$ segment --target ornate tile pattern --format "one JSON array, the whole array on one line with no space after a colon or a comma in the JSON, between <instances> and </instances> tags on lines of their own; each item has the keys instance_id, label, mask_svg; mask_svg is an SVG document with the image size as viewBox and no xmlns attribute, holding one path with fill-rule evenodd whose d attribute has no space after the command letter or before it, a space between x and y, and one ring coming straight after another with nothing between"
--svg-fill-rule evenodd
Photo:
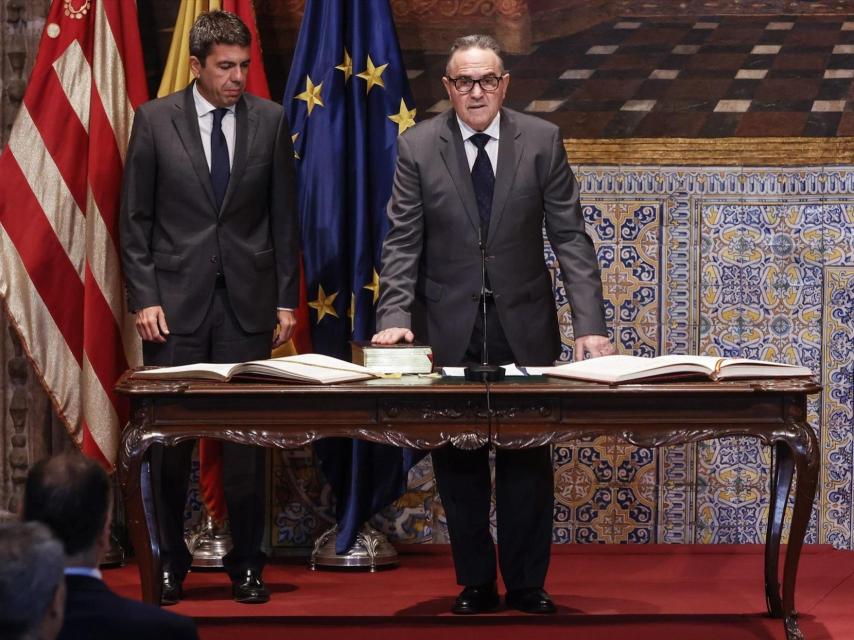
<instances>
[{"instance_id":1,"label":"ornate tile pattern","mask_svg":"<svg viewBox=\"0 0 854 640\"><path fill-rule=\"evenodd\" d=\"M646 356L657 355L659 350L660 302L660 261L662 250L662 203L658 200L647 201L615 199L586 205L583 210L588 232L593 239L601 271L606 321L620 352ZM552 274L563 341L562 360L572 360L572 343L571 312L567 296L564 290L557 261L546 239L546 262Z\"/></svg>"},{"instance_id":2,"label":"ornate tile pattern","mask_svg":"<svg viewBox=\"0 0 854 640\"><path fill-rule=\"evenodd\" d=\"M656 497L657 451L650 449L641 449L603 437L576 443L563 443L555 448L555 542L645 543L655 541L657 524ZM648 356L660 355L660 334L661 269L663 205L660 199L639 199L634 193L623 196L608 197L586 205L583 210L588 232L593 239L601 270L606 320L611 335L621 353ZM563 343L562 360L572 360L571 309L562 282L558 264L547 242L547 264L552 272Z\"/></svg>"},{"instance_id":3,"label":"ornate tile pattern","mask_svg":"<svg viewBox=\"0 0 854 640\"><path fill-rule=\"evenodd\" d=\"M273 450L271 468L272 487L269 493L271 501L271 546L276 547L311 547L315 538L335 523L333 503L331 489L324 479L311 447L293 450Z\"/></svg>"},{"instance_id":4,"label":"ornate tile pattern","mask_svg":"<svg viewBox=\"0 0 854 640\"><path fill-rule=\"evenodd\" d=\"M824 286L823 355L825 363L822 382L824 387L822 397L825 418L822 424L821 433L824 455L820 491L820 537L837 547L850 548L854 529L852 518L852 499L854 464L852 452L854 448L854 267L827 267Z\"/></svg>"},{"instance_id":5,"label":"ornate tile pattern","mask_svg":"<svg viewBox=\"0 0 854 640\"><path fill-rule=\"evenodd\" d=\"M825 392L809 401L808 418L821 439L822 465L819 494L806 540L852 549L854 476L854 195L854 173L844 167L797 168L601 167L579 169L585 218L601 262L609 329L621 352L654 355L661 353L698 353L747 356L804 364L821 376ZM561 543L758 542L765 538L771 451L744 437L654 450L634 448L602 438L561 444L554 449L555 485L554 540ZM332 522L329 497L307 451L274 454L272 522L273 546L306 546L311 536ZM446 527L428 459L411 473L409 494L373 519L395 541L447 541ZM571 359L570 309L554 257L547 245L546 260L551 269L563 340L562 359Z\"/></svg>"}]
</instances>

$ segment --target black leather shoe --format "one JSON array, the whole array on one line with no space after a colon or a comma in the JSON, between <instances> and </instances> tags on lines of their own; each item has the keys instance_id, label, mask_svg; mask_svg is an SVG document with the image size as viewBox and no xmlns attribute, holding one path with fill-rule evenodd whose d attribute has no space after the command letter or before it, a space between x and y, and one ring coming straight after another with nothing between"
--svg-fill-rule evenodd
<instances>
[{"instance_id":1,"label":"black leather shoe","mask_svg":"<svg viewBox=\"0 0 854 640\"><path fill-rule=\"evenodd\" d=\"M452 613L460 615L477 614L497 611L500 605L500 601L497 590L496 583L493 582L486 585L478 586L469 586L465 587L456 600L452 608Z\"/></svg>"},{"instance_id":2,"label":"black leather shoe","mask_svg":"<svg viewBox=\"0 0 854 640\"><path fill-rule=\"evenodd\" d=\"M175 573L169 570L164 570L162 576L161 605L167 606L177 604L183 596L182 583L177 577Z\"/></svg>"},{"instance_id":3,"label":"black leather shoe","mask_svg":"<svg viewBox=\"0 0 854 640\"><path fill-rule=\"evenodd\" d=\"M265 603L269 601L270 597L269 591L264 584L259 571L252 569L247 569L240 579L233 581L233 598L237 603L256 604Z\"/></svg>"},{"instance_id":4,"label":"black leather shoe","mask_svg":"<svg viewBox=\"0 0 854 640\"><path fill-rule=\"evenodd\" d=\"M509 608L513 608L527 613L540 614L551 614L556 612L556 608L551 598L545 590L541 588L530 588L511 591L508 591L506 595L506 603Z\"/></svg>"}]
</instances>

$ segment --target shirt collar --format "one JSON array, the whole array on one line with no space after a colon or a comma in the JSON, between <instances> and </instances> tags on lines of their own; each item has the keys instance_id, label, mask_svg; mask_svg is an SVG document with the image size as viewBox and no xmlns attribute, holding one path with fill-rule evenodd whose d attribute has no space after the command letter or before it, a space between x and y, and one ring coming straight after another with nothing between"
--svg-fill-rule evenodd
<instances>
[{"instance_id":1,"label":"shirt collar","mask_svg":"<svg viewBox=\"0 0 854 640\"><path fill-rule=\"evenodd\" d=\"M217 107L204 98L199 91L196 82L194 82L192 90L196 111L199 118L210 113L216 109ZM236 106L236 104L225 108L234 115Z\"/></svg>"},{"instance_id":2,"label":"shirt collar","mask_svg":"<svg viewBox=\"0 0 854 640\"><path fill-rule=\"evenodd\" d=\"M488 135L493 139L498 140L499 138L501 111L498 112L488 127L482 132ZM455 114L462 136L464 142L477 133L476 131L460 119L459 115Z\"/></svg>"},{"instance_id":3,"label":"shirt collar","mask_svg":"<svg viewBox=\"0 0 854 640\"><path fill-rule=\"evenodd\" d=\"M97 568L91 567L66 567L63 573L67 576L80 576L91 577L99 580L103 580L101 571Z\"/></svg>"}]
</instances>

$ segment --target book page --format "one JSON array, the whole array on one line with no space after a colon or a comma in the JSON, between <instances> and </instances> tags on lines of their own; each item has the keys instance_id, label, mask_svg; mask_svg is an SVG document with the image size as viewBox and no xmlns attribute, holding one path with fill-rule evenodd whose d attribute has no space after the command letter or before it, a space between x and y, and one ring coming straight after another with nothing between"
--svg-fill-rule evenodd
<instances>
[{"instance_id":1,"label":"book page","mask_svg":"<svg viewBox=\"0 0 854 640\"><path fill-rule=\"evenodd\" d=\"M707 377L714 369L714 364L719 359L706 356L664 356L656 358L649 358L624 355L613 355L584 360L561 365L543 370L544 374L576 379L612 383L625 382L675 373L698 373Z\"/></svg>"},{"instance_id":2,"label":"book page","mask_svg":"<svg viewBox=\"0 0 854 640\"><path fill-rule=\"evenodd\" d=\"M138 371L133 374L134 378L170 379L193 378L197 378L223 380L229 379L233 369L241 365L234 363L196 363L194 364L166 367L161 367L154 369Z\"/></svg>"},{"instance_id":3,"label":"book page","mask_svg":"<svg viewBox=\"0 0 854 640\"><path fill-rule=\"evenodd\" d=\"M256 361L262 363L271 363L276 362L291 363L323 368L347 371L365 374L370 377L374 377L374 373L362 366L329 356L315 353L306 353L291 356L287 356L268 360Z\"/></svg>"},{"instance_id":4,"label":"book page","mask_svg":"<svg viewBox=\"0 0 854 640\"><path fill-rule=\"evenodd\" d=\"M320 354L310 353L265 360L249 362L239 368L240 373L251 373L313 382L328 383L366 379L378 376L364 367L331 357Z\"/></svg>"},{"instance_id":5,"label":"book page","mask_svg":"<svg viewBox=\"0 0 854 640\"><path fill-rule=\"evenodd\" d=\"M715 377L719 379L756 377L810 377L814 374L809 368L771 361L737 358L726 358L721 361L721 365Z\"/></svg>"},{"instance_id":6,"label":"book page","mask_svg":"<svg viewBox=\"0 0 854 640\"><path fill-rule=\"evenodd\" d=\"M613 355L579 361L558 366L554 368L581 373L602 374L618 379L623 376L632 375L645 372L653 372L661 369L675 367L681 370L713 371L718 358L707 356L662 356L655 358L649 358L625 355Z\"/></svg>"},{"instance_id":7,"label":"book page","mask_svg":"<svg viewBox=\"0 0 854 640\"><path fill-rule=\"evenodd\" d=\"M770 361L741 358L723 358L722 361L721 367L744 365L757 365L765 367L781 367L786 368L793 367L797 367L797 365L792 365L785 363Z\"/></svg>"}]
</instances>

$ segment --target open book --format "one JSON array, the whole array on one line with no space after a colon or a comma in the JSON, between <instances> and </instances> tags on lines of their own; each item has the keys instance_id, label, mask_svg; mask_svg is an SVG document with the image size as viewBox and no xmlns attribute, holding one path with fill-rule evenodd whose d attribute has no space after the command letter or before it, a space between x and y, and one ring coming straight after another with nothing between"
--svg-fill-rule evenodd
<instances>
[{"instance_id":1,"label":"open book","mask_svg":"<svg viewBox=\"0 0 854 640\"><path fill-rule=\"evenodd\" d=\"M805 367L791 365L768 361L737 358L723 358L715 356L680 355L668 355L652 358L648 358L624 355L613 355L565 364L552 367L528 368L528 372L575 379L609 383L613 384L654 378L681 377L692 374L706 377L713 380L722 380L734 378L765 378L813 376L811 370Z\"/></svg>"},{"instance_id":2,"label":"open book","mask_svg":"<svg viewBox=\"0 0 854 640\"><path fill-rule=\"evenodd\" d=\"M137 371L132 374L133 379L150 379L157 380L190 379L227 381L236 376L244 375L254 377L262 377L312 383L326 384L360 380L378 377L375 373L361 366L320 354L309 353L270 359L228 364L202 363Z\"/></svg>"}]
</instances>

